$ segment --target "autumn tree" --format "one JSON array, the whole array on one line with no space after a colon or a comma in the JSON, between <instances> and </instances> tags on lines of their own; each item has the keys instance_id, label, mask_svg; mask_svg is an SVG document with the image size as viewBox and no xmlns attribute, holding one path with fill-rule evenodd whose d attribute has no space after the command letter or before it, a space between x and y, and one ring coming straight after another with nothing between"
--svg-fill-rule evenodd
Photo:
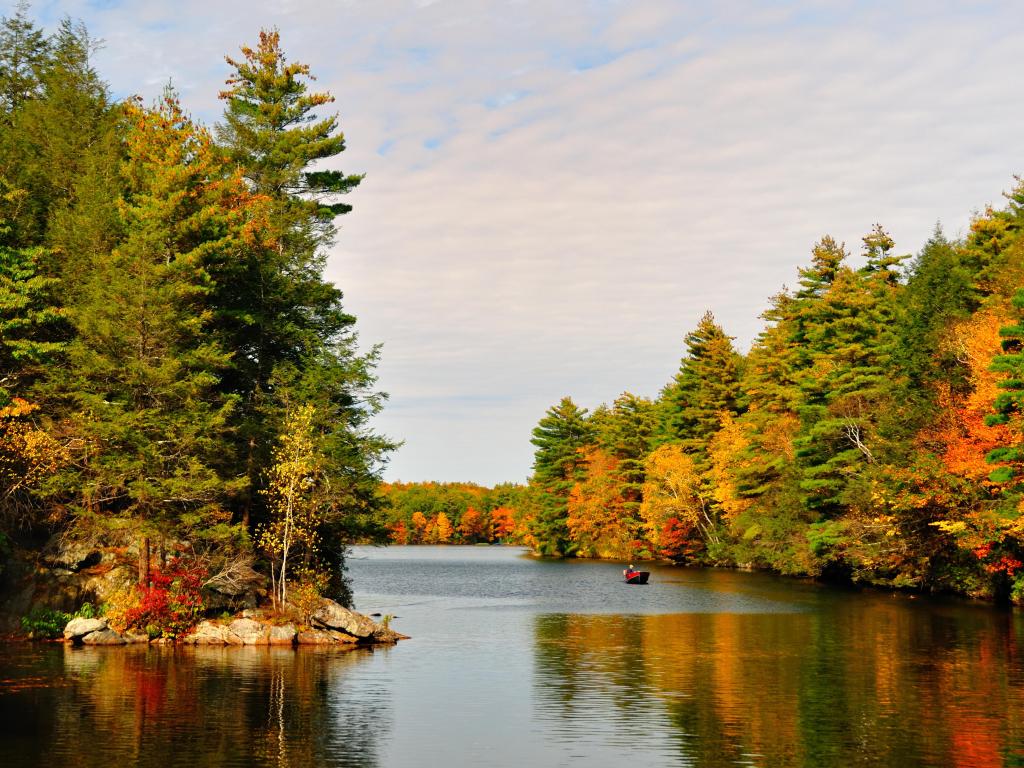
<instances>
[{"instance_id":1,"label":"autumn tree","mask_svg":"<svg viewBox=\"0 0 1024 768\"><path fill-rule=\"evenodd\" d=\"M458 526L458 532L463 541L470 543L475 543L490 540L489 523L484 514L470 505L462 515L461 519Z\"/></svg>"},{"instance_id":2,"label":"autumn tree","mask_svg":"<svg viewBox=\"0 0 1024 768\"><path fill-rule=\"evenodd\" d=\"M583 478L572 487L567 503L566 526L575 550L582 556L611 557L631 557L634 553L634 542L638 539L639 525L634 525L625 508L625 500L619 471L620 461L605 450L595 445L582 450L585 467Z\"/></svg>"},{"instance_id":3,"label":"autumn tree","mask_svg":"<svg viewBox=\"0 0 1024 768\"><path fill-rule=\"evenodd\" d=\"M434 533L432 538L436 543L445 544L450 543L454 532L454 527L450 519L444 512L440 512L431 523Z\"/></svg>"},{"instance_id":4,"label":"autumn tree","mask_svg":"<svg viewBox=\"0 0 1024 768\"><path fill-rule=\"evenodd\" d=\"M507 541L511 539L517 530L517 526L513 511L510 507L500 506L490 511L493 528L493 535L496 540L501 541Z\"/></svg>"},{"instance_id":5,"label":"autumn tree","mask_svg":"<svg viewBox=\"0 0 1024 768\"><path fill-rule=\"evenodd\" d=\"M261 546L272 558L273 587L275 604L282 607L288 603L289 566L295 567L289 560L294 556L303 557L302 562L307 568L317 555L320 547L319 529L325 504L323 481L322 458L315 444L313 420L314 408L308 404L294 408L290 411L274 452L274 459L264 493L268 499L270 519L262 529L259 538Z\"/></svg>"},{"instance_id":6,"label":"autumn tree","mask_svg":"<svg viewBox=\"0 0 1024 768\"><path fill-rule=\"evenodd\" d=\"M39 408L20 398L14 398L5 405L0 406L0 533L28 526L33 520L25 513L34 506L28 496L41 480L54 474L69 462L68 450L32 421L32 415Z\"/></svg>"},{"instance_id":7,"label":"autumn tree","mask_svg":"<svg viewBox=\"0 0 1024 768\"><path fill-rule=\"evenodd\" d=\"M412 529L410 533L412 543L424 543L427 539L428 520L422 511L417 511L413 513L411 521Z\"/></svg>"},{"instance_id":8,"label":"autumn tree","mask_svg":"<svg viewBox=\"0 0 1024 768\"><path fill-rule=\"evenodd\" d=\"M647 463L647 478L644 486L641 513L651 540L665 556L677 558L685 554L684 546L689 531L694 531L704 545L717 545L720 541L720 526L709 494L696 462L679 444L666 444L655 450L649 457Z\"/></svg>"}]
</instances>

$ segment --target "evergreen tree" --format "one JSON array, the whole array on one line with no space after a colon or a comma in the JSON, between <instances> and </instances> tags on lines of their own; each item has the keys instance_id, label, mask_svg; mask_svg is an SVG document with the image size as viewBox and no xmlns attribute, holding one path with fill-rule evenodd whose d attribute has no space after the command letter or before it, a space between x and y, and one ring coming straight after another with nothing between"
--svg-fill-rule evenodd
<instances>
[{"instance_id":1,"label":"evergreen tree","mask_svg":"<svg viewBox=\"0 0 1024 768\"><path fill-rule=\"evenodd\" d=\"M121 170L125 193L119 209L125 238L104 258L96 261L70 312L77 332L68 349L68 366L55 374L54 387L70 408L64 428L80 447L76 470L65 473L66 489L76 498L72 505L81 525L110 531L110 520L123 520L140 539L140 583L147 582L150 537L170 538L183 535L220 540L233 534L226 527L220 501L240 480L219 471L233 399L216 392L219 377L231 357L208 333L212 316L205 303L211 289L206 260L234 250L245 215L236 206L246 196L238 181L225 174L209 135L186 118L171 94L155 109L126 105L125 161Z\"/></svg>"},{"instance_id":2,"label":"evergreen tree","mask_svg":"<svg viewBox=\"0 0 1024 768\"><path fill-rule=\"evenodd\" d=\"M0 18L0 123L9 123L12 115L25 101L40 97L42 74L50 54L50 45L44 32L35 25L28 16L29 4L23 0L17 4L14 16Z\"/></svg>"},{"instance_id":3,"label":"evergreen tree","mask_svg":"<svg viewBox=\"0 0 1024 768\"><path fill-rule=\"evenodd\" d=\"M802 488L810 508L829 515L837 513L842 503L842 495L850 479L858 475L857 467L877 462L876 440L880 437L878 427L884 405L894 402L889 396L899 381L892 369L897 312L896 291L900 258L891 255L893 241L878 225L864 240L867 264L859 271L841 267L820 302L814 324L807 327L807 343L812 363L801 380L804 401L799 410L802 426L796 449L803 468Z\"/></svg>"},{"instance_id":4,"label":"evergreen tree","mask_svg":"<svg viewBox=\"0 0 1024 768\"><path fill-rule=\"evenodd\" d=\"M641 500L641 489L644 482L644 469L646 458L652 449L657 429L657 414L655 404L650 400L625 392L616 399L603 418L599 418L597 412L589 419L594 430L597 444L617 460L616 476L627 511L635 512Z\"/></svg>"},{"instance_id":5,"label":"evergreen tree","mask_svg":"<svg viewBox=\"0 0 1024 768\"><path fill-rule=\"evenodd\" d=\"M912 392L941 380L959 388L963 387L961 366L943 341L951 323L968 316L976 307L971 274L962 261L960 248L946 239L938 224L931 237L909 267L906 288L901 292L896 361L906 371Z\"/></svg>"},{"instance_id":6,"label":"evergreen tree","mask_svg":"<svg viewBox=\"0 0 1024 768\"><path fill-rule=\"evenodd\" d=\"M227 59L234 69L222 97L226 102L224 121L217 129L218 139L245 178L251 191L267 201L267 213L250 246L238 257L213 265L217 332L225 347L236 351L222 389L240 399L236 434L239 455L243 457L252 488L259 488L270 459L268 449L283 413L287 386L319 400L317 411L332 434L326 442L340 498L354 499L364 513L377 502L372 490L390 443L369 431L365 422L379 408L383 396L372 392L376 348L366 355L359 355L353 330L355 319L342 308L342 291L324 280L325 249L335 237L334 218L351 208L337 199L355 187L362 177L311 167L340 154L346 148L335 117L316 118L316 109L334 101L328 93L309 93L306 82L313 78L307 65L286 61L277 31L262 31L257 48L243 47L241 59ZM253 495L240 500L244 519L248 522Z\"/></svg>"},{"instance_id":7,"label":"evergreen tree","mask_svg":"<svg viewBox=\"0 0 1024 768\"><path fill-rule=\"evenodd\" d=\"M1010 192L1005 194L1007 205L1001 209L987 208L984 214L975 218L961 255L962 263L970 274L979 303L989 296L993 295L1011 298L1013 290L1007 287L1018 284L1024 275L1024 238L1020 237L1024 229L1024 178L1015 176L1016 184Z\"/></svg>"},{"instance_id":8,"label":"evergreen tree","mask_svg":"<svg viewBox=\"0 0 1024 768\"><path fill-rule=\"evenodd\" d=\"M732 346L733 337L727 336L710 311L701 318L696 329L685 336L686 352L674 381L666 387L661 396L662 420L662 442L677 441L690 453L700 455L706 451L707 442L719 427L722 413L737 415L744 410L743 396L740 384L740 357Z\"/></svg>"},{"instance_id":9,"label":"evergreen tree","mask_svg":"<svg viewBox=\"0 0 1024 768\"><path fill-rule=\"evenodd\" d=\"M26 190L28 194L10 223L15 237L24 245L51 245L51 262L46 268L47 274L68 276L74 268L80 267L74 279L63 281L66 289L74 288L88 268L83 261L80 237L62 238L60 234L69 234L69 227L58 225L58 219L73 210L79 201L83 184L95 183L94 175L102 176L104 205L109 209L118 191L116 182L119 153L116 131L119 115L109 96L108 90L91 63L97 46L84 27L65 19L51 40L47 58L41 70L41 96L23 102L13 115L10 128L1 133L3 142L4 174L12 187ZM109 223L109 216L101 216L94 226Z\"/></svg>"},{"instance_id":10,"label":"evergreen tree","mask_svg":"<svg viewBox=\"0 0 1024 768\"><path fill-rule=\"evenodd\" d=\"M1003 485L1021 476L1021 468L1024 464L1024 414L1024 289L1018 289L1012 303L1017 315L1017 323L1000 329L1002 353L993 360L991 370L1005 375L998 385L1000 391L993 405L994 413L986 418L986 425L1011 425L1015 440L1012 444L1001 446L991 451L986 458L988 462L1001 465L991 473L991 481Z\"/></svg>"},{"instance_id":11,"label":"evergreen tree","mask_svg":"<svg viewBox=\"0 0 1024 768\"><path fill-rule=\"evenodd\" d=\"M536 447L531 484L538 488L541 494L541 507L534 521L532 532L538 543L541 554L557 556L571 554L571 544L566 523L567 501L573 485L581 479L585 461L581 450L593 440L592 428L586 418L587 411L578 407L571 398L567 397L549 409L532 432L531 443Z\"/></svg>"}]
</instances>

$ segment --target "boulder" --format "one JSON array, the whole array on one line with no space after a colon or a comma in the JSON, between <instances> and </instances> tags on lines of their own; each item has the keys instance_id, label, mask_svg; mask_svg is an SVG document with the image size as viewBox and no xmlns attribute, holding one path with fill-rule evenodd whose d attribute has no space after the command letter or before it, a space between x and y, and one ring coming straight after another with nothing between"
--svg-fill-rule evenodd
<instances>
[{"instance_id":1,"label":"boulder","mask_svg":"<svg viewBox=\"0 0 1024 768\"><path fill-rule=\"evenodd\" d=\"M81 642L85 645L122 645L126 644L125 639L117 632L109 628L106 628L91 632L81 638Z\"/></svg>"},{"instance_id":2,"label":"boulder","mask_svg":"<svg viewBox=\"0 0 1024 768\"><path fill-rule=\"evenodd\" d=\"M102 618L75 618L68 622L64 629L63 633L65 640L79 641L85 636L91 633L104 630L108 628L107 620Z\"/></svg>"},{"instance_id":3,"label":"boulder","mask_svg":"<svg viewBox=\"0 0 1024 768\"><path fill-rule=\"evenodd\" d=\"M47 542L42 551L41 560L43 564L52 569L65 571L74 573L97 564L101 561L102 556L97 547L91 542L84 542L62 535L55 535Z\"/></svg>"},{"instance_id":4,"label":"boulder","mask_svg":"<svg viewBox=\"0 0 1024 768\"><path fill-rule=\"evenodd\" d=\"M358 638L345 633L327 629L314 629L298 632L296 642L300 645L336 645L341 644L352 645L358 642Z\"/></svg>"},{"instance_id":5,"label":"boulder","mask_svg":"<svg viewBox=\"0 0 1024 768\"><path fill-rule=\"evenodd\" d=\"M333 600L325 599L320 608L311 615L311 621L314 626L342 632L363 640L371 639L374 633L380 626L367 617L343 607Z\"/></svg>"},{"instance_id":6,"label":"boulder","mask_svg":"<svg viewBox=\"0 0 1024 768\"><path fill-rule=\"evenodd\" d=\"M127 631L121 634L126 644L141 644L150 642L149 634L130 631Z\"/></svg>"},{"instance_id":7,"label":"boulder","mask_svg":"<svg viewBox=\"0 0 1024 768\"><path fill-rule=\"evenodd\" d=\"M291 624L286 624L279 626L271 626L269 635L268 644L278 646L285 645L290 646L295 644L297 632L295 626Z\"/></svg>"},{"instance_id":8,"label":"boulder","mask_svg":"<svg viewBox=\"0 0 1024 768\"><path fill-rule=\"evenodd\" d=\"M203 589L203 594L207 608L211 610L235 612L241 609L255 609L260 595L266 591L266 577L255 571L249 562L239 561L230 564L225 569L208 580Z\"/></svg>"},{"instance_id":9,"label":"boulder","mask_svg":"<svg viewBox=\"0 0 1024 768\"><path fill-rule=\"evenodd\" d=\"M409 637L394 631L389 628L379 624L378 627L371 636L374 642L383 643L396 643L400 640L410 639Z\"/></svg>"},{"instance_id":10,"label":"boulder","mask_svg":"<svg viewBox=\"0 0 1024 768\"><path fill-rule=\"evenodd\" d=\"M192 632L183 639L183 643L198 645L242 645L242 640L232 633L227 626L210 621L202 621Z\"/></svg>"},{"instance_id":11,"label":"boulder","mask_svg":"<svg viewBox=\"0 0 1024 768\"><path fill-rule=\"evenodd\" d=\"M270 633L268 626L260 622L250 618L241 618L233 620L228 628L230 633L239 639L243 645L267 645L269 641Z\"/></svg>"}]
</instances>

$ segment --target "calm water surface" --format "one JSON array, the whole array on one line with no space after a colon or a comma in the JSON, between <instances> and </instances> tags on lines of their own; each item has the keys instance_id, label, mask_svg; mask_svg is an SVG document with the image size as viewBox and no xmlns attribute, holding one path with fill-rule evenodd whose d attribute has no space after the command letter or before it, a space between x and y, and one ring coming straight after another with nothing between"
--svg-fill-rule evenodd
<instances>
[{"instance_id":1,"label":"calm water surface","mask_svg":"<svg viewBox=\"0 0 1024 768\"><path fill-rule=\"evenodd\" d=\"M474 547L357 548L349 565L360 611L396 615L392 626L415 638L392 648L360 651L160 648L68 649L58 645L0 647L0 766L42 765L509 766L1024 766L1024 662L1019 651L1024 615L974 605L834 589L757 574L655 567L647 587L621 584L621 563L536 561L513 549Z\"/></svg>"}]
</instances>

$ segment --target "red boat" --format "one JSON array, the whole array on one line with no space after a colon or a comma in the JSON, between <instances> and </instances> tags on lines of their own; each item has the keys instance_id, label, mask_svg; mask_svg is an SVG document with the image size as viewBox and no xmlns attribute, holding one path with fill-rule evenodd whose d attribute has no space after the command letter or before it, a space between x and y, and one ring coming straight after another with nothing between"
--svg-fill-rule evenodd
<instances>
[{"instance_id":1,"label":"red boat","mask_svg":"<svg viewBox=\"0 0 1024 768\"><path fill-rule=\"evenodd\" d=\"M650 574L649 572L627 569L626 568L623 572L626 584L647 584Z\"/></svg>"}]
</instances>

